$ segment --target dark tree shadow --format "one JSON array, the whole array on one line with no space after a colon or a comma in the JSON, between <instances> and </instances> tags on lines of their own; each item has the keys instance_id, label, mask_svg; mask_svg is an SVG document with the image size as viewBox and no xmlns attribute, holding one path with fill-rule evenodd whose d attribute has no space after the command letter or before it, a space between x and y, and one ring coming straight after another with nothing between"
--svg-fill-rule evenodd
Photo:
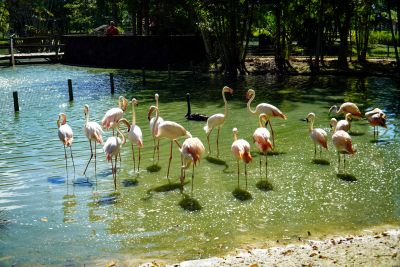
<instances>
[{"instance_id":1,"label":"dark tree shadow","mask_svg":"<svg viewBox=\"0 0 400 267\"><path fill-rule=\"evenodd\" d=\"M340 179L344 181L353 182L357 181L357 179L354 175L350 174L343 173L339 173L338 172L337 177Z\"/></svg>"},{"instance_id":2,"label":"dark tree shadow","mask_svg":"<svg viewBox=\"0 0 400 267\"><path fill-rule=\"evenodd\" d=\"M183 208L182 209L189 211L198 211L202 209L202 207L198 201L198 200L195 199L186 194L182 194L183 196L183 198L179 201L179 205Z\"/></svg>"},{"instance_id":3,"label":"dark tree shadow","mask_svg":"<svg viewBox=\"0 0 400 267\"><path fill-rule=\"evenodd\" d=\"M235 189L232 193L235 198L241 201L245 201L253 199L251 193L246 190L239 188L235 188Z\"/></svg>"},{"instance_id":4,"label":"dark tree shadow","mask_svg":"<svg viewBox=\"0 0 400 267\"><path fill-rule=\"evenodd\" d=\"M328 160L322 159L313 159L312 162L313 164L320 165L330 165L330 162Z\"/></svg>"}]
</instances>

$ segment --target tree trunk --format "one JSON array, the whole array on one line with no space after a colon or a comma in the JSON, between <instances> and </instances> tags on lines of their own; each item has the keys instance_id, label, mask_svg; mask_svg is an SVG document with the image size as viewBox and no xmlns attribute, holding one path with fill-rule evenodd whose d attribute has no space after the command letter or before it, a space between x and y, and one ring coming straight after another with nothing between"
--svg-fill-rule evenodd
<instances>
[{"instance_id":1,"label":"tree trunk","mask_svg":"<svg viewBox=\"0 0 400 267\"><path fill-rule=\"evenodd\" d=\"M316 58L315 59L315 69L318 73L320 70L320 66L319 66L321 51L322 41L321 43L322 38L321 37L322 33L323 17L323 1L321 0L319 2L318 26L317 33L316 47L315 54Z\"/></svg>"},{"instance_id":2,"label":"tree trunk","mask_svg":"<svg viewBox=\"0 0 400 267\"><path fill-rule=\"evenodd\" d=\"M338 58L338 62L339 66L344 68L348 68L348 63L347 59L348 53L348 39L350 27L350 23L353 11L353 9L352 5L349 0L347 0L342 8L338 8L341 10L337 10L336 15L336 19L338 27L339 32L340 42ZM341 17L342 17L344 16L343 22L341 22Z\"/></svg>"},{"instance_id":3,"label":"tree trunk","mask_svg":"<svg viewBox=\"0 0 400 267\"><path fill-rule=\"evenodd\" d=\"M391 33L392 37L392 41L395 49L396 63L398 68L400 66L400 62L399 57L397 43L395 35L393 28L393 22L391 14L391 11L390 0L387 0L387 5L389 17ZM397 6L398 9L400 7L398 6ZM397 4L399 5L399 3Z\"/></svg>"},{"instance_id":4,"label":"tree trunk","mask_svg":"<svg viewBox=\"0 0 400 267\"><path fill-rule=\"evenodd\" d=\"M112 0L112 17L114 22L118 24L119 20L118 22L118 13L117 4L117 0Z\"/></svg>"}]
</instances>

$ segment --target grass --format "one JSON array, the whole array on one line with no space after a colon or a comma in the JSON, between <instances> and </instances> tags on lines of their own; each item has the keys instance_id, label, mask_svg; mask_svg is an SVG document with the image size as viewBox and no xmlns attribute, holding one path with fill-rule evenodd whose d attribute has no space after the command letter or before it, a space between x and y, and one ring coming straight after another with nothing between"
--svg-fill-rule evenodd
<instances>
[{"instance_id":1,"label":"grass","mask_svg":"<svg viewBox=\"0 0 400 267\"><path fill-rule=\"evenodd\" d=\"M322 159L313 159L312 162L313 164L322 165L330 165L330 162L328 160Z\"/></svg>"}]
</instances>

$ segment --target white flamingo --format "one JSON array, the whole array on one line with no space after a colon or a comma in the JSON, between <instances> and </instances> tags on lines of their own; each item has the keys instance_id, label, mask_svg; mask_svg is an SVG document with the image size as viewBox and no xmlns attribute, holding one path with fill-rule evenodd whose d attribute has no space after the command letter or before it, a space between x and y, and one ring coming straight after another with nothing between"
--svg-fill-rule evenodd
<instances>
[{"instance_id":1,"label":"white flamingo","mask_svg":"<svg viewBox=\"0 0 400 267\"><path fill-rule=\"evenodd\" d=\"M281 118L285 120L287 119L287 117L280 109L273 105L266 103L261 103L257 105L255 110L252 110L250 106L252 101L255 97L255 92L253 89L249 89L247 92L246 96L248 100L247 104L247 108L250 113L258 115L263 113L267 115L268 118L271 117L277 117ZM273 146L275 147L274 139L275 136L270 119L268 119L268 123L269 123L272 135Z\"/></svg>"},{"instance_id":2,"label":"white flamingo","mask_svg":"<svg viewBox=\"0 0 400 267\"><path fill-rule=\"evenodd\" d=\"M152 118L148 117L150 122L149 121L151 133L153 138L153 162L154 164L155 153L157 149L157 163L159 160L159 139L157 142L157 146L156 144L156 140L155 135L157 134L158 124L159 124L164 121L162 117L159 117L157 121L157 125L155 125L155 116ZM155 97L156 104L157 110L159 107L159 96L156 92ZM153 129L154 127L155 131Z\"/></svg>"},{"instance_id":3,"label":"white flamingo","mask_svg":"<svg viewBox=\"0 0 400 267\"><path fill-rule=\"evenodd\" d=\"M330 123L330 125L333 127L331 128L336 128L336 130L343 130L347 132L349 132L351 127L351 123L352 115L351 113L347 113L345 117L345 120L341 120L337 121L336 118L331 118Z\"/></svg>"},{"instance_id":4,"label":"white flamingo","mask_svg":"<svg viewBox=\"0 0 400 267\"><path fill-rule=\"evenodd\" d=\"M326 131L320 128L313 128L313 126L315 119L315 113L310 112L312 113L309 113L306 119L308 123L309 127L310 138L311 138L314 144L314 158L316 157L317 149L317 144L320 148L320 157L322 148L328 149L327 142L327 135Z\"/></svg>"},{"instance_id":5,"label":"white flamingo","mask_svg":"<svg viewBox=\"0 0 400 267\"><path fill-rule=\"evenodd\" d=\"M170 152L168 168L167 173L167 178L169 181L169 176L170 166L172 158L172 153L173 141L180 147L181 147L177 139L181 137L186 137L188 138L192 136L184 127L177 123L172 121L164 121L158 124L159 114L158 108L155 106L151 106L148 115L149 118L153 112L156 111L155 121L153 127L153 134L157 140L164 138L170 139ZM155 126L158 125L158 127Z\"/></svg>"},{"instance_id":6,"label":"white flamingo","mask_svg":"<svg viewBox=\"0 0 400 267\"><path fill-rule=\"evenodd\" d=\"M112 108L107 111L104 116L101 122L102 126L106 129L112 128L113 130L113 136L114 134L114 129L118 123L121 118L122 120L123 114L127 108L128 102L125 97L121 96L120 95L118 102L118 108Z\"/></svg>"},{"instance_id":7,"label":"white flamingo","mask_svg":"<svg viewBox=\"0 0 400 267\"><path fill-rule=\"evenodd\" d=\"M131 102L132 102L132 123L129 128L128 131L128 139L130 140L132 149L132 157L134 165L134 170L136 169L134 148L134 144L138 146L138 166L137 171L139 171L141 156L141 148L143 148L143 141L142 132L140 128L136 123L136 119L135 106L138 106L138 102L134 97Z\"/></svg>"},{"instance_id":8,"label":"white flamingo","mask_svg":"<svg viewBox=\"0 0 400 267\"><path fill-rule=\"evenodd\" d=\"M64 144L65 160L67 174L67 178L68 178L68 174L67 159L66 147L70 147L70 151L71 159L73 164L74 172L74 178L75 176L75 168L72 151L72 143L74 138L72 129L67 123L67 118L65 114L63 113L59 113L57 122L58 130L58 134L60 141Z\"/></svg>"},{"instance_id":9,"label":"white flamingo","mask_svg":"<svg viewBox=\"0 0 400 267\"><path fill-rule=\"evenodd\" d=\"M96 172L96 143L102 144L103 141L102 136L103 132L101 127L97 122L89 120L89 106L86 104L84 107L85 120L84 131L85 136L87 137L90 145L90 151L91 153L90 158L87 164L84 172L83 174L84 176L86 172L90 162L92 159L94 154L95 162L95 174ZM92 140L94 143L94 152L93 154L92 144Z\"/></svg>"},{"instance_id":10,"label":"white flamingo","mask_svg":"<svg viewBox=\"0 0 400 267\"><path fill-rule=\"evenodd\" d=\"M227 106L227 101L225 97L225 93L228 93L233 94L233 89L230 88L226 86L224 86L222 90L222 94L223 100L225 104L224 114L221 113L215 114L209 117L206 124L203 128L205 131L207 135L207 139L209 150L209 154L211 154L210 142L209 139L210 135L214 128L218 128L217 139L216 138L217 148L217 157L219 157L219 137L220 129L225 121L227 114L228 109Z\"/></svg>"}]
</instances>

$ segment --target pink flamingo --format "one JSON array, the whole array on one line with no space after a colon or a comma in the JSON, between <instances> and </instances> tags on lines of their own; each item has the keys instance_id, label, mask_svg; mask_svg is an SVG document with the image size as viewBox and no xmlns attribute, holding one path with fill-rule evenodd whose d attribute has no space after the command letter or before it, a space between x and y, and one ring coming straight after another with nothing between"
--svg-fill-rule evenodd
<instances>
[{"instance_id":1,"label":"pink flamingo","mask_svg":"<svg viewBox=\"0 0 400 267\"><path fill-rule=\"evenodd\" d=\"M143 143L142 132L140 128L136 123L136 119L135 106L138 106L138 102L134 97L131 102L132 102L132 123L128 129L128 139L130 140L132 149L132 155L134 166L134 171L136 168L135 164L134 145L138 145L138 167L137 171L139 171L141 156L141 148L143 148Z\"/></svg>"},{"instance_id":2,"label":"pink flamingo","mask_svg":"<svg viewBox=\"0 0 400 267\"><path fill-rule=\"evenodd\" d=\"M194 167L196 166L197 162L200 162L201 155L204 153L205 149L203 144L200 140L200 139L196 137L195 138L191 137L193 138L187 138L183 143L181 148L180 149L181 154L183 158L183 164L181 168L183 169L183 174L181 177L181 185L183 189L183 183L185 179L186 171L190 166L193 162L192 173L192 184L191 191L193 194L194 178Z\"/></svg>"},{"instance_id":3,"label":"pink flamingo","mask_svg":"<svg viewBox=\"0 0 400 267\"><path fill-rule=\"evenodd\" d=\"M269 138L270 138L270 134L267 128L266 129L262 121L267 121L268 119L266 114L263 113L259 115L259 128L256 129L253 134L253 142L255 142L257 146L261 153L263 153L265 157L265 165L266 179L267 177L267 151L273 150L272 149L272 144ZM262 162L261 157L260 158L260 175L262 170L261 166Z\"/></svg>"},{"instance_id":4,"label":"pink flamingo","mask_svg":"<svg viewBox=\"0 0 400 267\"><path fill-rule=\"evenodd\" d=\"M103 127L107 129L107 131L110 127L113 128L113 136L114 134L114 129L118 123L121 118L122 120L123 114L126 111L128 102L125 97L121 96L120 95L118 102L118 108L112 108L107 111L104 116L101 122Z\"/></svg>"},{"instance_id":5,"label":"pink flamingo","mask_svg":"<svg viewBox=\"0 0 400 267\"><path fill-rule=\"evenodd\" d=\"M240 171L239 166L239 162L241 159L244 163L245 168L246 190L247 188L247 164L251 162L252 161L252 157L250 153L250 145L246 140L242 139L237 139L237 132L238 132L237 128L233 128L234 142L232 143L231 150L233 154L237 161L238 181L238 188L240 188L239 179Z\"/></svg>"},{"instance_id":6,"label":"pink flamingo","mask_svg":"<svg viewBox=\"0 0 400 267\"><path fill-rule=\"evenodd\" d=\"M157 163L159 160L159 139L157 142L157 146L156 144L156 140L155 135L157 134L158 124L159 124L164 121L162 117L159 117L157 121L157 125L155 125L155 117L152 118L148 117L150 122L150 128L153 139L153 148L154 146L153 155L153 162L154 164L155 152L157 149L157 155L158 153ZM157 110L159 107L159 96L156 92L155 97ZM154 128L155 130L152 129Z\"/></svg>"},{"instance_id":7,"label":"pink flamingo","mask_svg":"<svg viewBox=\"0 0 400 267\"><path fill-rule=\"evenodd\" d=\"M114 124L114 127L120 135L121 135L122 139L117 136L113 136L108 138L105 143L103 147L103 149L106 154L106 158L109 163L111 160L112 172L113 176L115 191L117 187L116 182L116 174L117 170L116 168L117 158L120 152L122 145L124 145L126 141L126 139L122 132L120 131L119 126L121 122L125 124L129 127L129 122L125 119L121 119L119 122ZM113 156L115 159L115 163L113 163Z\"/></svg>"},{"instance_id":8,"label":"pink flamingo","mask_svg":"<svg viewBox=\"0 0 400 267\"><path fill-rule=\"evenodd\" d=\"M365 115L370 125L374 127L374 139L376 135L377 137L378 135L378 126L380 126L386 128L387 128L386 121L387 118L385 113L380 109L379 108L375 108L375 109L365 113Z\"/></svg>"},{"instance_id":9,"label":"pink flamingo","mask_svg":"<svg viewBox=\"0 0 400 267\"><path fill-rule=\"evenodd\" d=\"M342 104L339 109L338 109L336 105L333 105L329 110L329 114L333 113L336 115L343 113L345 114L350 113L354 116L357 117L361 117L361 113L357 105L351 102L346 102Z\"/></svg>"},{"instance_id":10,"label":"pink flamingo","mask_svg":"<svg viewBox=\"0 0 400 267\"><path fill-rule=\"evenodd\" d=\"M65 159L67 173L67 177L68 179L67 159L66 147L70 147L70 151L71 159L73 164L74 172L74 178L75 176L75 168L72 151L73 133L72 129L67 123L67 118L65 114L63 113L59 113L57 122L58 130L58 135L60 140L63 144L64 145Z\"/></svg>"},{"instance_id":11,"label":"pink flamingo","mask_svg":"<svg viewBox=\"0 0 400 267\"><path fill-rule=\"evenodd\" d=\"M309 113L306 119L309 125L309 130L310 136L314 144L314 158L316 157L317 149L317 144L320 148L320 157L321 155L322 148L328 149L327 142L327 135L326 131L320 128L313 128L313 126L315 119L315 113L310 112L312 113Z\"/></svg>"},{"instance_id":12,"label":"pink flamingo","mask_svg":"<svg viewBox=\"0 0 400 267\"><path fill-rule=\"evenodd\" d=\"M173 141L180 147L181 147L177 139L180 137L193 137L184 127L177 123L172 121L164 121L158 124L159 114L158 108L155 106L151 106L148 115L149 119L155 110L156 114L155 119L153 127L153 134L157 140L164 138L170 139L170 152L168 168L167 173L167 178L169 181L169 176L170 166L172 158L172 153ZM155 126L158 125L158 127Z\"/></svg>"},{"instance_id":13,"label":"pink flamingo","mask_svg":"<svg viewBox=\"0 0 400 267\"><path fill-rule=\"evenodd\" d=\"M246 98L248 99L247 106L248 111L253 114L258 114L256 115L263 113L267 115L269 119L269 117L277 117L281 118L285 120L287 119L287 116L281 111L276 107L270 104L266 103L261 103L257 105L255 110L252 110L250 106L252 101L255 97L255 92L252 88L247 91ZM274 139L275 135L270 121L268 118L267 122L269 123L272 135L273 146L275 147Z\"/></svg>"},{"instance_id":14,"label":"pink flamingo","mask_svg":"<svg viewBox=\"0 0 400 267\"><path fill-rule=\"evenodd\" d=\"M230 88L226 86L224 86L222 90L222 97L225 104L225 109L224 114L220 113L216 114L213 115L208 118L206 124L203 128L205 131L207 135L207 139L209 150L209 154L211 154L210 142L209 139L210 135L214 128L218 128L217 139L216 138L217 148L217 156L219 159L219 137L220 129L225 121L227 114L228 109L227 105L227 101L225 97L225 93L228 93L233 94L233 89Z\"/></svg>"},{"instance_id":15,"label":"pink flamingo","mask_svg":"<svg viewBox=\"0 0 400 267\"><path fill-rule=\"evenodd\" d=\"M338 155L338 172L340 172L340 154L343 154L344 160L343 167L344 165L344 173L345 171L345 166L346 160L345 155L347 154L354 155L357 151L353 148L351 136L346 132L342 130L337 130L336 132L336 128L334 128L332 138L333 143L337 151Z\"/></svg>"},{"instance_id":16,"label":"pink flamingo","mask_svg":"<svg viewBox=\"0 0 400 267\"><path fill-rule=\"evenodd\" d=\"M336 130L343 130L347 132L349 132L351 127L351 123L352 115L351 113L347 113L345 117L345 120L340 120L338 121L334 118L333 117L330 121L330 124L331 126L336 128Z\"/></svg>"},{"instance_id":17,"label":"pink flamingo","mask_svg":"<svg viewBox=\"0 0 400 267\"><path fill-rule=\"evenodd\" d=\"M90 149L91 153L90 158L87 164L84 172L83 175L85 175L87 169L91 160L92 160L93 156L92 141L94 141L94 148L95 168L95 174L96 172L96 143L102 144L103 141L102 136L103 131L102 131L101 127L97 122L89 120L89 107L87 104L84 106L85 122L84 129L84 133L88 139L90 145Z\"/></svg>"}]
</instances>

